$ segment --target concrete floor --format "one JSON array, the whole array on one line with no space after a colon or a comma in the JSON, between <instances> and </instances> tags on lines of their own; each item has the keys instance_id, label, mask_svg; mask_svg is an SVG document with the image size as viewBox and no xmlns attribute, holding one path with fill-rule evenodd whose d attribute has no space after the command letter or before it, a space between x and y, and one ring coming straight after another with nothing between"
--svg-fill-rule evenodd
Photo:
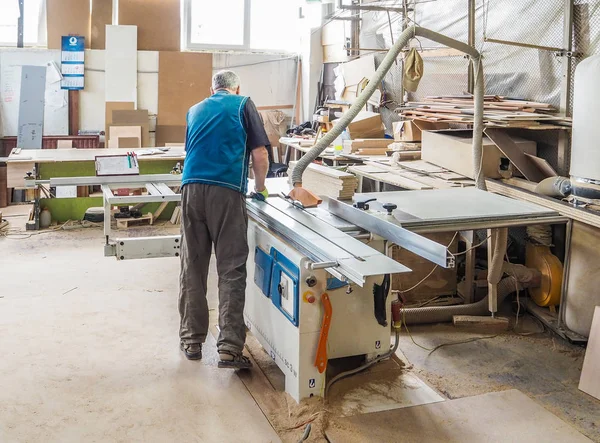
<instances>
[{"instance_id":1,"label":"concrete floor","mask_svg":"<svg viewBox=\"0 0 600 443\"><path fill-rule=\"evenodd\" d=\"M592 440L600 443L600 401L578 390L578 386L585 349L568 343L548 332L531 335L518 335L512 331L493 338L441 348L432 353L415 345L406 333L402 334L399 348L412 370L422 379L448 399L459 399L499 391L517 389ZM413 326L410 330L416 343L430 349L442 343L465 340L482 334L458 330L451 324ZM520 320L519 331L540 331L540 326L530 316Z\"/></svg>"},{"instance_id":2,"label":"concrete floor","mask_svg":"<svg viewBox=\"0 0 600 443\"><path fill-rule=\"evenodd\" d=\"M0 442L27 441L236 441L261 442L280 440L250 394L234 372L217 369L214 340L210 337L203 362L188 362L178 349L177 281L179 264L176 258L121 262L102 256L102 230L89 229L69 232L44 233L28 239L0 239L0 348L4 357L0 361ZM584 351L548 334L532 336L503 335L493 339L442 348L431 354L413 344L408 335L402 334L400 348L412 372L448 399L457 399L516 388L594 441L600 441L597 421L600 416L600 402L576 390ZM450 324L410 328L415 340L426 347L470 337L478 334L458 331ZM339 414L331 410L330 424L335 427ZM216 308L216 298L213 293L208 302L212 309ZM8 218L18 226L24 225L21 218ZM23 208L13 208L3 213L23 212ZM531 320L525 325L528 330L536 330ZM146 235L143 229L136 229L135 235Z\"/></svg>"},{"instance_id":3,"label":"concrete floor","mask_svg":"<svg viewBox=\"0 0 600 443\"><path fill-rule=\"evenodd\" d=\"M214 339L209 339L202 362L188 362L179 350L177 299L179 262L175 259L120 262L102 256L102 235L99 229L42 234L23 240L0 238L0 402L0 442L7 442L120 442L211 441L276 442L279 438L234 371L218 369Z\"/></svg>"}]
</instances>

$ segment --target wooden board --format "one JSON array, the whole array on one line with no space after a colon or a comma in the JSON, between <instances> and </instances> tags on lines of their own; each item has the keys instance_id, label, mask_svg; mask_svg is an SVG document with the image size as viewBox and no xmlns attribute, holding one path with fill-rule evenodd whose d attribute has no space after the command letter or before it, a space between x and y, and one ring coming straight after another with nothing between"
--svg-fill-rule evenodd
<instances>
[{"instance_id":1,"label":"wooden board","mask_svg":"<svg viewBox=\"0 0 600 443\"><path fill-rule=\"evenodd\" d=\"M186 126L169 126L159 125L156 127L155 140L155 147L161 147L176 144L180 146L184 146L186 135Z\"/></svg>"},{"instance_id":2,"label":"wooden board","mask_svg":"<svg viewBox=\"0 0 600 443\"><path fill-rule=\"evenodd\" d=\"M152 213L149 213L144 216L136 218L116 218L117 225L117 229L128 229L126 228L137 226L152 225L154 221L154 217Z\"/></svg>"},{"instance_id":3,"label":"wooden board","mask_svg":"<svg viewBox=\"0 0 600 443\"><path fill-rule=\"evenodd\" d=\"M120 138L135 138L141 140L141 126L111 126L109 129L109 148L120 148L118 140Z\"/></svg>"},{"instance_id":4,"label":"wooden board","mask_svg":"<svg viewBox=\"0 0 600 443\"><path fill-rule=\"evenodd\" d=\"M137 31L137 26L109 25L106 29L105 74L105 102L132 102L137 106Z\"/></svg>"},{"instance_id":5,"label":"wooden board","mask_svg":"<svg viewBox=\"0 0 600 443\"><path fill-rule=\"evenodd\" d=\"M453 325L464 329L475 330L485 333L499 332L508 330L509 324L509 319L505 317L477 316L465 315L457 315L453 316Z\"/></svg>"},{"instance_id":6,"label":"wooden board","mask_svg":"<svg viewBox=\"0 0 600 443\"><path fill-rule=\"evenodd\" d=\"M112 122L111 126L141 126L141 139L142 147L150 147L149 122L148 110L113 110L112 115Z\"/></svg>"},{"instance_id":7,"label":"wooden board","mask_svg":"<svg viewBox=\"0 0 600 443\"><path fill-rule=\"evenodd\" d=\"M354 443L373 442L467 443L480 442L493 443L516 442L549 442L592 443L588 438L518 390L513 389L499 392L494 392L435 403L368 414L358 414L353 416L336 418L325 431L330 442Z\"/></svg>"},{"instance_id":8,"label":"wooden board","mask_svg":"<svg viewBox=\"0 0 600 443\"><path fill-rule=\"evenodd\" d=\"M112 24L113 0L92 0L91 21L90 39L91 39L90 45L91 49L105 49L106 29L106 25Z\"/></svg>"},{"instance_id":9,"label":"wooden board","mask_svg":"<svg viewBox=\"0 0 600 443\"><path fill-rule=\"evenodd\" d=\"M9 162L7 165L7 188L25 188L25 182L24 178L28 172L33 171L35 164L34 162Z\"/></svg>"},{"instance_id":10,"label":"wooden board","mask_svg":"<svg viewBox=\"0 0 600 443\"><path fill-rule=\"evenodd\" d=\"M113 120L113 111L120 110L135 110L135 102L113 102L107 101L105 104L105 134L108 141L109 130L109 126L112 126Z\"/></svg>"},{"instance_id":11,"label":"wooden board","mask_svg":"<svg viewBox=\"0 0 600 443\"><path fill-rule=\"evenodd\" d=\"M117 145L116 147L120 149L134 149L141 148L141 143L140 138L134 137L118 137L117 140Z\"/></svg>"},{"instance_id":12,"label":"wooden board","mask_svg":"<svg viewBox=\"0 0 600 443\"><path fill-rule=\"evenodd\" d=\"M534 163L537 168L547 177L553 177L558 176L557 172L554 169L549 163L548 161L542 158L525 153L525 156Z\"/></svg>"},{"instance_id":13,"label":"wooden board","mask_svg":"<svg viewBox=\"0 0 600 443\"><path fill-rule=\"evenodd\" d=\"M587 347L583 366L579 385L579 389L600 400L600 306L596 306L595 310Z\"/></svg>"},{"instance_id":14,"label":"wooden board","mask_svg":"<svg viewBox=\"0 0 600 443\"><path fill-rule=\"evenodd\" d=\"M542 172L531 162L529 160L525 154L504 131L500 129L496 129L486 128L485 133L500 150L523 175L527 180L538 182L546 178Z\"/></svg>"},{"instance_id":15,"label":"wooden board","mask_svg":"<svg viewBox=\"0 0 600 443\"><path fill-rule=\"evenodd\" d=\"M85 47L89 49L90 39L90 2L79 0L46 0L47 28L47 45L48 49L61 49L61 36L76 35L85 37Z\"/></svg>"},{"instance_id":16,"label":"wooden board","mask_svg":"<svg viewBox=\"0 0 600 443\"><path fill-rule=\"evenodd\" d=\"M380 149L387 150L389 145L393 144L393 140L387 139L373 138L375 139L362 139L346 140L343 142L344 152L349 153L353 153L358 151L362 149Z\"/></svg>"},{"instance_id":17,"label":"wooden board","mask_svg":"<svg viewBox=\"0 0 600 443\"><path fill-rule=\"evenodd\" d=\"M138 50L161 51L181 51L181 5L180 0L119 0L118 12L120 25L136 25L138 28Z\"/></svg>"},{"instance_id":18,"label":"wooden board","mask_svg":"<svg viewBox=\"0 0 600 443\"><path fill-rule=\"evenodd\" d=\"M159 56L158 116L157 124L161 126L186 126L186 114L190 107L210 96L210 90L212 79L212 54L187 52L176 52L160 51ZM171 140L175 142L180 140Z\"/></svg>"}]
</instances>

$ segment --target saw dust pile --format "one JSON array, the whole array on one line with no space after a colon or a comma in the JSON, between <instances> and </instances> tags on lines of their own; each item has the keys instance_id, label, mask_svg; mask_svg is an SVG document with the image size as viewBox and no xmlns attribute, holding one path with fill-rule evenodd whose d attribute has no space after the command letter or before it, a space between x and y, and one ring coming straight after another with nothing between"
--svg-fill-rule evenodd
<instances>
[{"instance_id":1,"label":"saw dust pile","mask_svg":"<svg viewBox=\"0 0 600 443\"><path fill-rule=\"evenodd\" d=\"M247 338L246 346L255 363L261 370L239 372L239 376L281 439L285 443L300 442L309 423L311 428L309 437L304 442L320 442L325 441L325 429L327 428L328 414L325 401L321 398L315 397L303 400L299 405L285 391L283 375L276 364L264 350L255 338L250 335Z\"/></svg>"}]
</instances>

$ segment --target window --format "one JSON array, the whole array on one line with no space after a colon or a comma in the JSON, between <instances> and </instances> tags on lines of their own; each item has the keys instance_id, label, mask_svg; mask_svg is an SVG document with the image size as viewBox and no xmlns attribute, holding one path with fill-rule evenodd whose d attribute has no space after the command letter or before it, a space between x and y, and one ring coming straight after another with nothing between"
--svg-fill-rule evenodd
<instances>
[{"instance_id":1,"label":"window","mask_svg":"<svg viewBox=\"0 0 600 443\"><path fill-rule=\"evenodd\" d=\"M44 46L46 39L44 26L45 28L45 0L28 0L24 2L24 46ZM0 0L0 46L17 46L19 11L19 0Z\"/></svg>"},{"instance_id":2,"label":"window","mask_svg":"<svg viewBox=\"0 0 600 443\"><path fill-rule=\"evenodd\" d=\"M300 0L220 0L213 2L201 0L185 0L184 14L186 26L186 35L187 49L216 50L266 51L287 52L297 52L300 46L301 28L300 7L304 2Z\"/></svg>"}]
</instances>

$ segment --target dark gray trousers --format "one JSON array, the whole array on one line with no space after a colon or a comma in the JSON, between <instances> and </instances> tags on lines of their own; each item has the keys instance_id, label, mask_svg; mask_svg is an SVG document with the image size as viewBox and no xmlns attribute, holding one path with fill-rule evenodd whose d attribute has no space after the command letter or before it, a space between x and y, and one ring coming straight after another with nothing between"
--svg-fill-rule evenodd
<instances>
[{"instance_id":1,"label":"dark gray trousers","mask_svg":"<svg viewBox=\"0 0 600 443\"><path fill-rule=\"evenodd\" d=\"M218 349L238 353L242 351L246 335L243 314L245 300L246 278L246 262L248 255L247 230L248 223L245 198L241 193L227 188L210 185L192 183L184 186L182 191L181 244L181 260L179 310L181 319L180 328L180 339L184 344L204 343L208 332L209 316L207 297L207 281L212 248L214 244L218 276L220 334L217 343Z\"/></svg>"}]
</instances>

